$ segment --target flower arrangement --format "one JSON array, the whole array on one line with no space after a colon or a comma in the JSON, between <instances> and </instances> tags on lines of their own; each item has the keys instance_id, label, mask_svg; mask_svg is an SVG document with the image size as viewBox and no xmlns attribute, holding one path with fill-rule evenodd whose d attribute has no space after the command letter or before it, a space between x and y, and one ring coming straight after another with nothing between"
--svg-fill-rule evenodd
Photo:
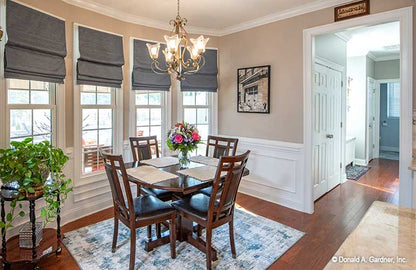
<instances>
[{"instance_id":1,"label":"flower arrangement","mask_svg":"<svg viewBox=\"0 0 416 270\"><path fill-rule=\"evenodd\" d=\"M174 151L179 150L180 152L178 156L181 168L185 168L189 166L190 156L189 152L196 150L198 146L197 145L201 143L201 137L198 131L195 126L184 122L180 123L177 123L174 128L169 131L168 136L167 144L170 150Z\"/></svg>"}]
</instances>

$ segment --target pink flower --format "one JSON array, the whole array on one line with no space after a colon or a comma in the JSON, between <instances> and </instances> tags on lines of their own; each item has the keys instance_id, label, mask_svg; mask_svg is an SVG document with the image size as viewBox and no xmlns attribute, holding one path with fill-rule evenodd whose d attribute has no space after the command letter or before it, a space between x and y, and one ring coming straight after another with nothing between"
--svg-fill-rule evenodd
<instances>
[{"instance_id":1,"label":"pink flower","mask_svg":"<svg viewBox=\"0 0 416 270\"><path fill-rule=\"evenodd\" d=\"M201 139L200 135L196 132L194 131L192 134L192 139L195 141L197 141Z\"/></svg>"},{"instance_id":2,"label":"pink flower","mask_svg":"<svg viewBox=\"0 0 416 270\"><path fill-rule=\"evenodd\" d=\"M182 143L183 139L183 137L182 136L178 134L178 135L175 136L174 141L177 143Z\"/></svg>"}]
</instances>

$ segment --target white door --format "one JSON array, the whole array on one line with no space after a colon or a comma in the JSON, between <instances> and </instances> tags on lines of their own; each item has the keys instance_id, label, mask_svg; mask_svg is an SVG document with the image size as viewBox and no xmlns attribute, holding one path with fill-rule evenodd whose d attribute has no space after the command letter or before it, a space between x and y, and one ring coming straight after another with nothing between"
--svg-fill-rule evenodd
<instances>
[{"instance_id":1,"label":"white door","mask_svg":"<svg viewBox=\"0 0 416 270\"><path fill-rule=\"evenodd\" d=\"M367 155L367 160L369 161L377 157L375 147L377 139L376 138L377 134L376 111L376 87L375 80L369 77L367 79L367 136L366 134L367 140L367 145L366 149Z\"/></svg>"},{"instance_id":2,"label":"white door","mask_svg":"<svg viewBox=\"0 0 416 270\"><path fill-rule=\"evenodd\" d=\"M315 63L314 66L313 89L313 152L312 169L314 184L314 200L320 197L340 183L341 171L341 91L342 87L341 83L342 73L322 65Z\"/></svg>"}]
</instances>

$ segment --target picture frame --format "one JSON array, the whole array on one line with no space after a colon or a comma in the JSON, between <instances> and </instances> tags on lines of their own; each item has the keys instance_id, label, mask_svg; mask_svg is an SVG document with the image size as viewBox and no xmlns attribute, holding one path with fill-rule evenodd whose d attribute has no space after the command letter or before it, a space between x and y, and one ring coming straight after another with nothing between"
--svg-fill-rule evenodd
<instances>
[{"instance_id":1,"label":"picture frame","mask_svg":"<svg viewBox=\"0 0 416 270\"><path fill-rule=\"evenodd\" d=\"M270 114L270 77L271 65L265 65L263 66L258 66L241 68L237 69L237 113L255 113Z\"/></svg>"},{"instance_id":2,"label":"picture frame","mask_svg":"<svg viewBox=\"0 0 416 270\"><path fill-rule=\"evenodd\" d=\"M356 2L347 4L337 7L334 8L334 19L335 21L339 21L357 17L366 15L370 14L370 1L368 0L364 0Z\"/></svg>"}]
</instances>

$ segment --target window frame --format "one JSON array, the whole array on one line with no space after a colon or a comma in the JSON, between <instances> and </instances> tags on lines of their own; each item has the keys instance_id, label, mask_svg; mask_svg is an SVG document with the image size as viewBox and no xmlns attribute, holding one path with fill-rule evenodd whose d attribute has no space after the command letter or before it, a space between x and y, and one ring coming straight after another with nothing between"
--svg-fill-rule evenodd
<instances>
[{"instance_id":1,"label":"window frame","mask_svg":"<svg viewBox=\"0 0 416 270\"><path fill-rule=\"evenodd\" d=\"M400 117L400 91L401 93L400 81L398 80L393 80L395 81L386 82L387 89L386 90L386 98L387 98L386 102L387 108L386 107L387 118L390 119L399 119ZM398 93L398 97L395 98L398 98L399 104L398 116L394 115L392 116L390 113L390 92L391 90L389 86L391 84L398 84L399 86Z\"/></svg>"},{"instance_id":2,"label":"window frame","mask_svg":"<svg viewBox=\"0 0 416 270\"><path fill-rule=\"evenodd\" d=\"M113 153L118 154L122 154L123 146L123 83L120 88L114 88L114 97L115 95L113 114ZM82 157L82 109L81 100L81 86L77 84L76 74L74 73L73 79L74 99L74 124L73 128L74 136L74 145L73 149L75 157ZM74 160L74 187L76 188L82 186L87 185L101 181L106 180L105 170L101 170L86 174L83 174L82 167L82 158ZM94 28L80 24L74 22L73 33L74 42L73 47L74 58L73 65L73 70L76 72L77 60L80 56L79 50L78 27L83 26L100 31L120 36L122 35Z\"/></svg>"}]
</instances>

